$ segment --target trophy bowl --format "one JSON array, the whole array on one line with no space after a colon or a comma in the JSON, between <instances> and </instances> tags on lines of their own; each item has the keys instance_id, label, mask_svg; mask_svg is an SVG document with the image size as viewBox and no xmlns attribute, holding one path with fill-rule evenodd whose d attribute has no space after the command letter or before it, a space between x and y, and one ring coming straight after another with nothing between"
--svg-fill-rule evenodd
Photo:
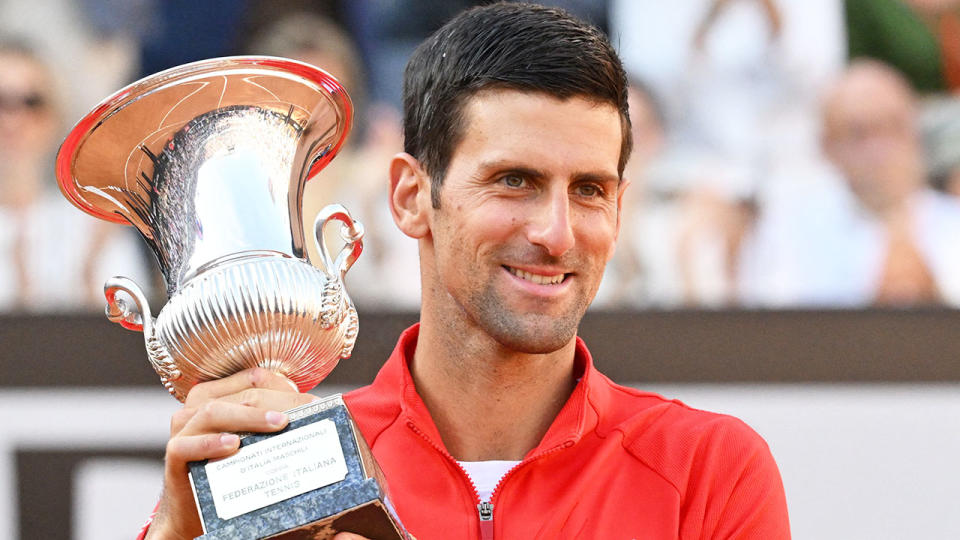
<instances>
[{"instance_id":1,"label":"trophy bowl","mask_svg":"<svg viewBox=\"0 0 960 540\"><path fill-rule=\"evenodd\" d=\"M352 109L348 94L334 78L318 68L292 60L267 57L235 57L206 60L177 67L137 81L106 99L75 126L61 147L56 161L57 180L64 195L78 208L98 218L134 226L156 256L169 299L154 320L143 290L128 278L114 277L105 284L108 317L126 328L143 332L149 359L167 390L182 402L193 385L257 366L282 373L305 392L321 381L340 360L350 356L357 333L357 313L343 286L343 277L362 250L363 227L340 205L328 205L315 219L314 234L321 260L309 260L304 244L301 208L304 186L338 153L350 129ZM332 257L324 242L324 228L339 222L343 247Z\"/></svg>"}]
</instances>

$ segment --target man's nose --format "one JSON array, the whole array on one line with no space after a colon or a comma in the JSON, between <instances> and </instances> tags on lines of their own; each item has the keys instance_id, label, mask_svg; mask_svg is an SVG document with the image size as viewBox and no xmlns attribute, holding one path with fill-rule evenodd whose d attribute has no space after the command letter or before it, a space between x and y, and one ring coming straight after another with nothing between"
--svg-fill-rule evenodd
<instances>
[{"instance_id":1,"label":"man's nose","mask_svg":"<svg viewBox=\"0 0 960 540\"><path fill-rule=\"evenodd\" d=\"M569 196L566 190L557 189L546 193L538 200L534 213L529 222L527 235L530 242L545 248L549 255L556 257L561 256L572 248L575 242L570 215L570 205Z\"/></svg>"}]
</instances>

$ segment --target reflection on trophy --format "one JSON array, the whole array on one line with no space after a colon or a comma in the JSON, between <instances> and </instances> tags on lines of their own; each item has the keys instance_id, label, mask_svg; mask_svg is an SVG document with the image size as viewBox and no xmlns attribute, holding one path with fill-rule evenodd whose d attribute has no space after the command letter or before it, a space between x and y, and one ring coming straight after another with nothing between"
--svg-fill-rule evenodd
<instances>
[{"instance_id":1,"label":"reflection on trophy","mask_svg":"<svg viewBox=\"0 0 960 540\"><path fill-rule=\"evenodd\" d=\"M285 375L304 392L316 386L342 358L350 357L358 329L357 314L342 279L362 250L363 228L342 205L330 204L315 217L314 234L321 260L307 261L301 211L303 189L337 153L349 132L352 110L348 95L334 78L310 65L280 58L238 57L209 60L181 66L140 80L114 94L82 119L66 138L57 157L57 175L61 189L74 205L98 218L135 226L156 256L169 298L155 320L142 290L128 278L114 277L105 284L108 317L126 328L143 332L149 360L171 394L182 402L194 384L219 378L258 365ZM206 538L325 538L343 529L377 538L402 538L404 534L388 503L381 474L339 395L290 411L290 426L276 434L246 434L235 457L191 465L191 475ZM337 224L343 245L333 256L325 243L325 229Z\"/></svg>"}]
</instances>

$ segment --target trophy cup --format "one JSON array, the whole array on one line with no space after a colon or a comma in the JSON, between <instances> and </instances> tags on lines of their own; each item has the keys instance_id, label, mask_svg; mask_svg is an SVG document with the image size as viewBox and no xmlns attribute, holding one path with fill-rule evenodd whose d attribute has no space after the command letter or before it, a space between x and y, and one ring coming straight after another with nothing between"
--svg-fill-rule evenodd
<instances>
[{"instance_id":1,"label":"trophy cup","mask_svg":"<svg viewBox=\"0 0 960 540\"><path fill-rule=\"evenodd\" d=\"M84 117L68 135L57 156L56 171L61 190L74 205L95 217L136 227L157 258L169 299L154 319L143 291L127 277L110 278L105 285L108 318L128 329L143 331L148 358L169 393L182 402L193 385L258 365L287 376L303 392L315 387L341 359L350 357L358 329L357 315L342 280L362 250L363 227L341 205L327 205L316 218L313 230L321 260L308 262L302 227L301 205L304 186L337 154L349 130L352 112L349 96L332 76L308 64L272 57L235 57L206 60L174 68L135 82L111 96ZM192 463L190 475L206 539L326 538L343 529L375 538L405 538L405 534L390 505L379 469L339 394L290 411L288 428L274 434L243 434L239 453L221 460ZM343 245L334 257L323 239L326 227L338 224Z\"/></svg>"}]
</instances>

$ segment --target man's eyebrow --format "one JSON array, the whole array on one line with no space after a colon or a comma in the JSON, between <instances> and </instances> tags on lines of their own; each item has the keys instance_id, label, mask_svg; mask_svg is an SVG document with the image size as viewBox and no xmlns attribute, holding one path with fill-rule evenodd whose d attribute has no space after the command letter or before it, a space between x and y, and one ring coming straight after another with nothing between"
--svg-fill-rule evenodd
<instances>
[{"instance_id":1,"label":"man's eyebrow","mask_svg":"<svg viewBox=\"0 0 960 540\"><path fill-rule=\"evenodd\" d=\"M575 180L583 182L610 183L619 183L621 179L620 175L603 172L585 172L583 173L579 173L574 176Z\"/></svg>"},{"instance_id":2,"label":"man's eyebrow","mask_svg":"<svg viewBox=\"0 0 960 540\"><path fill-rule=\"evenodd\" d=\"M547 175L544 171L520 164L514 161L506 160L483 161L478 169L485 172L494 171L514 172L533 177L543 177Z\"/></svg>"},{"instance_id":3,"label":"man's eyebrow","mask_svg":"<svg viewBox=\"0 0 960 540\"><path fill-rule=\"evenodd\" d=\"M549 176L545 171L520 164L514 161L508 160L493 160L480 163L478 169L486 174L492 171L512 172L535 178L543 178ZM585 171L575 173L573 177L576 181L582 181L602 183L619 183L621 179L619 175L603 171Z\"/></svg>"}]
</instances>

